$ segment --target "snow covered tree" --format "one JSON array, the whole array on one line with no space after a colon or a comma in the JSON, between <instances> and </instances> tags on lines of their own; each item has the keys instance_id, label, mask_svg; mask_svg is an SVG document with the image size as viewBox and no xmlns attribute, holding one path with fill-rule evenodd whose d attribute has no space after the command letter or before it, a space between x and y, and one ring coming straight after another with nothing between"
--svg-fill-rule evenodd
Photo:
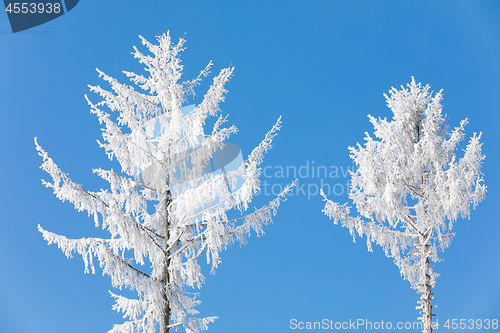
<instances>
[{"instance_id":1,"label":"snow covered tree","mask_svg":"<svg viewBox=\"0 0 500 333\"><path fill-rule=\"evenodd\" d=\"M421 309L423 332L428 333L433 331L432 291L437 275L429 263L439 261L438 251L448 247L453 236L452 227L458 217L469 218L471 205L475 207L484 198L486 190L480 169L484 156L481 152L480 134L474 133L467 146L463 157L458 160L454 152L464 135L463 131L468 119L463 120L458 127L451 131L446 126L446 115L442 116L442 91L432 96L429 85L423 86L412 78L411 84L401 90L391 89L390 96L384 95L390 108L394 115L392 121L383 120L368 116L375 129L375 140L366 132L365 146L349 147L350 155L358 168L351 175L351 187L349 198L353 201L360 217L351 217L348 204L340 205L330 200L322 193L326 204L323 212L337 223L349 229L354 241L357 233L361 237L366 234L368 250L373 250L370 243L374 242L382 247L387 257L393 258L402 275L421 296L417 309Z\"/></svg>"},{"instance_id":2,"label":"snow covered tree","mask_svg":"<svg viewBox=\"0 0 500 333\"><path fill-rule=\"evenodd\" d=\"M93 192L72 181L49 156L35 140L36 148L43 159L42 169L51 175L53 181L42 181L62 201L69 200L78 211L86 211L93 216L96 227L100 226L110 232L110 239L92 238L70 239L37 227L49 244L55 243L69 258L74 251L83 257L86 272L95 272L94 261L95 257L104 273L110 276L113 287L126 287L137 292L139 298L131 299L110 293L116 300L113 309L124 314L128 321L113 327L109 332L168 332L173 328L184 327L186 332L199 332L217 317L197 318L195 307L200 302L187 287L200 288L204 279L198 260L204 252L213 272L220 262L219 252L235 242L245 242L252 229L260 236L263 232L263 226L269 223L292 185L262 208L246 213L254 193L259 189L260 164L280 126L280 119L237 170L208 173L206 168L213 154L223 148L228 137L237 131L235 126L223 127L227 117L220 115L219 103L224 101L225 84L232 75L233 68L225 68L214 79L202 102L186 115L181 108L199 83L202 77L208 75L211 63L193 80L180 82L183 67L179 59L185 41L182 37L176 45L168 33L157 37L158 44L154 45L141 37L143 43L152 54L146 55L134 48L134 56L144 65L147 76L123 71L139 89L123 84L98 70L99 74L110 84L112 92L97 86L88 87L104 99L96 105L86 97L92 111L105 126L102 130L104 142L99 144L111 160L115 157L121 167L121 172L97 168L92 171L111 184L110 189ZM212 132L205 135L206 118L215 116ZM101 107L118 112L115 122ZM240 211L241 216L230 220L227 214L231 211Z\"/></svg>"}]
</instances>

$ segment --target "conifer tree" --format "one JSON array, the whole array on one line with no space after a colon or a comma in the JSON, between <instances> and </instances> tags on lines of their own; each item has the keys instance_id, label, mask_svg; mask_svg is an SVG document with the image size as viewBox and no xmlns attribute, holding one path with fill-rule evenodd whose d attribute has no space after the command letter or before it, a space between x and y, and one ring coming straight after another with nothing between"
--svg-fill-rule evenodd
<instances>
[{"instance_id":1,"label":"conifer tree","mask_svg":"<svg viewBox=\"0 0 500 333\"><path fill-rule=\"evenodd\" d=\"M486 190L480 169L484 156L481 151L480 135L474 134L467 146L463 157L458 160L455 151L464 136L463 131L468 119L463 120L454 130L449 131L446 125L446 116L442 116L442 90L432 96L429 85L423 86L412 78L412 82L400 90L390 89L390 96L384 95L393 115L392 122L368 116L375 129L375 139L366 133L365 146L349 147L350 155L358 168L351 175L351 186L349 197L353 202L360 216L350 217L350 208L347 204L341 205L330 200L322 193L326 203L323 212L337 223L348 228L355 241L356 233L361 237L366 234L368 250L373 250L370 243L374 242L382 247L387 257L393 258L402 275L421 296L417 309L421 309L423 332L429 333L433 331L432 288L438 275L433 271L431 263L440 261L437 252L448 247L453 236L452 229L457 217L469 218L471 205L475 208L484 198Z\"/></svg>"},{"instance_id":2,"label":"conifer tree","mask_svg":"<svg viewBox=\"0 0 500 333\"><path fill-rule=\"evenodd\" d=\"M93 216L96 225L108 230L111 238L90 238L72 239L38 228L50 245L55 242L68 258L74 251L83 257L86 272L95 272L94 258L98 261L103 273L110 276L113 287L125 287L137 292L137 299L131 299L111 293L116 300L113 309L124 314L128 321L114 326L109 332L167 332L182 325L187 333L203 331L217 317L197 318L195 306L201 302L186 287L200 288L204 279L198 260L203 254L214 272L220 261L219 252L235 242L244 243L253 229L257 235L263 234L263 226L271 222L272 217L292 185L262 208L247 212L254 193L259 189L260 164L281 124L280 119L237 170L210 173L206 171L214 154L223 148L226 140L237 131L235 126L223 127L227 117L220 114L219 106L226 92L224 86L231 76L234 68L224 68L215 79L200 104L187 114L183 114L183 107L203 76L208 76L211 63L193 80L181 82L182 67L179 53L184 50L184 38L175 44L168 33L157 37L158 44L154 45L140 37L151 54L144 54L134 47L134 56L145 66L146 76L124 71L136 87L124 84L98 70L99 74L111 87L111 92L95 85L89 88L104 99L96 105L86 96L92 112L103 126L103 143L98 141L111 160L116 159L122 168L120 172L97 168L92 171L111 184L109 189L95 192L87 190L69 178L35 140L36 148L43 159L42 169L51 175L52 181L42 181L62 201L69 200L78 211L86 211ZM204 128L208 117L215 117L212 132L205 135ZM230 210L239 210L242 216L231 219L227 215ZM103 107L117 113L116 120Z\"/></svg>"}]
</instances>

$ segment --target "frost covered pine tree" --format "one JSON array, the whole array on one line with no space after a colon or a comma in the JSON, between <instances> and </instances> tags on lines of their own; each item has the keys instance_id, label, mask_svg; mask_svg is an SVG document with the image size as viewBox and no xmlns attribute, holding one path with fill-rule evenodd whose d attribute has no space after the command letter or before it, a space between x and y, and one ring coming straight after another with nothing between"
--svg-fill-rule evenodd
<instances>
[{"instance_id":1,"label":"frost covered pine tree","mask_svg":"<svg viewBox=\"0 0 500 333\"><path fill-rule=\"evenodd\" d=\"M349 147L351 157L358 169L351 173L351 187L349 198L353 201L360 217L351 217L348 204L340 205L330 200L322 193L326 203L323 212L337 223L349 229L354 241L357 232L360 237L366 234L368 250L373 250L370 243L374 242L382 247L387 257L393 258L402 275L421 296L417 309L421 309L421 319L424 333L430 333L433 329L432 316L432 288L438 275L432 269L431 262L439 262L438 251L448 247L453 235L452 228L459 215L465 218L470 216L470 206L475 207L484 198L486 190L480 171L481 163L484 157L481 152L480 135L473 134L463 156L458 161L454 151L464 136L463 131L468 119L463 120L458 127L451 131L447 130L441 104L442 91L432 96L429 85L423 87L412 78L411 84L401 90L391 89L390 96L384 95L394 115L392 120L369 118L375 129L375 140L366 132L365 146Z\"/></svg>"},{"instance_id":2,"label":"frost covered pine tree","mask_svg":"<svg viewBox=\"0 0 500 333\"><path fill-rule=\"evenodd\" d=\"M116 158L121 166L121 173L98 168L92 171L110 183L110 189L92 193L73 181L55 163L35 140L36 147L43 159L42 169L52 176L52 182L43 181L44 185L52 189L57 198L70 201L78 211L86 211L93 216L96 225L108 230L110 239L93 238L69 239L37 227L49 244L56 243L67 257L76 252L83 257L86 272L95 272L94 257L99 262L104 274L110 275L113 287L126 287L137 292L138 299L130 299L110 293L116 300L113 309L124 314L128 321L113 327L109 332L166 332L183 325L186 332L199 332L217 317L196 318L197 311L193 308L200 302L185 286L200 288L204 280L198 260L204 252L213 272L220 262L219 252L235 242L245 242L252 229L259 235L263 233L263 226L269 223L292 185L263 207L245 215L254 194L259 188L260 164L280 126L280 119L236 171L208 174L205 169L213 153L224 146L224 141L237 131L236 127L222 127L227 117L220 116L219 103L224 100L225 84L232 74L234 68L225 68L214 79L202 102L185 116L180 109L190 94L195 97L193 88L209 73L210 63L196 79L180 83L183 66L179 56L184 47L184 38L175 45L168 33L157 37L159 44L155 45L140 37L152 55L146 55L134 48L134 55L145 67L148 77L128 72L124 72L139 89L123 84L98 70L99 74L110 84L112 91L107 91L98 86L89 87L104 99L96 105L87 98L92 111L105 126L103 130L104 143L99 143L110 159ZM210 116L217 116L211 133L204 134L204 124ZM239 210L242 215L235 219L229 219L226 212L231 209ZM104 106L119 113L115 123L107 112L100 109Z\"/></svg>"}]
</instances>

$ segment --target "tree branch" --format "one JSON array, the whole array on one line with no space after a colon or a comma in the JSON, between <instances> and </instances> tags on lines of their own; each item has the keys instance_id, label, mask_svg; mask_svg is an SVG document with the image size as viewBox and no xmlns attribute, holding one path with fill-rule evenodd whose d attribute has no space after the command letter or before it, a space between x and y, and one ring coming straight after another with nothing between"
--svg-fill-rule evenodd
<instances>
[{"instance_id":1,"label":"tree branch","mask_svg":"<svg viewBox=\"0 0 500 333\"><path fill-rule=\"evenodd\" d=\"M420 191L420 187L407 184L402 178L401 180L408 188L411 192L423 199L424 198L422 194L416 192L414 189L419 189Z\"/></svg>"}]
</instances>

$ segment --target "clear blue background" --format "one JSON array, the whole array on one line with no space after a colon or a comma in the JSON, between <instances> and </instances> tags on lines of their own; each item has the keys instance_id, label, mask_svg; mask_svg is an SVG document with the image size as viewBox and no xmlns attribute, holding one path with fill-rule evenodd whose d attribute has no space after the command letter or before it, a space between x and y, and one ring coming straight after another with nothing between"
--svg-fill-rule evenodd
<instances>
[{"instance_id":1,"label":"clear blue background","mask_svg":"<svg viewBox=\"0 0 500 333\"><path fill-rule=\"evenodd\" d=\"M100 126L84 100L84 93L96 102L100 99L88 91L87 84L107 86L96 74L95 67L125 82L122 70L142 70L131 54L133 44L141 48L139 34L154 42L154 36L169 30L175 41L186 33L187 49L182 55L186 80L195 77L211 59L215 62L211 77L196 91L201 98L217 71L232 64L235 68L222 109L241 131L233 139L247 156L282 114L283 127L265 161L269 184L285 184L293 179L272 176L278 167L322 166L344 168L351 166L347 147L363 141L365 131L373 132L366 116L391 117L382 94L411 81L411 75L436 91L444 89L444 110L452 127L468 116L467 137L482 130L486 159L483 166L488 193L485 200L471 215L471 220L460 220L455 224L456 237L434 269L440 274L435 289L439 324L448 319L500 319L499 180L500 2L496 1L195 1L111 0L103 1L82 1L69 13L47 24L12 35L5 11L0 14L0 332L12 333L23 332L50 333L105 332L123 319L110 309L114 301L107 292L111 287L108 276L84 274L82 258L67 259L55 245L48 246L37 231L36 226L74 238L104 235L84 213L79 213L68 203L61 203L39 180L49 176L38 168L42 161L35 151L34 136L71 178L91 191L107 186L90 171L96 167L119 169L95 143L101 137ZM325 206L319 194L307 196L308 183L312 193L321 179L300 177L299 183L307 193L292 196L282 207L262 238L251 237L247 246L234 245L221 255L223 261L215 275L208 275L200 294L200 316L220 316L209 328L211 333L290 332L290 320L306 321L364 319L374 322L416 321L418 296L400 276L397 267L376 247L368 254L364 240L353 243L347 229L336 226L320 211ZM331 185L347 183L341 172L338 177L322 179ZM257 208L273 197L262 194L253 201ZM329 197L341 203L347 202L347 194L338 192Z\"/></svg>"}]
</instances>

